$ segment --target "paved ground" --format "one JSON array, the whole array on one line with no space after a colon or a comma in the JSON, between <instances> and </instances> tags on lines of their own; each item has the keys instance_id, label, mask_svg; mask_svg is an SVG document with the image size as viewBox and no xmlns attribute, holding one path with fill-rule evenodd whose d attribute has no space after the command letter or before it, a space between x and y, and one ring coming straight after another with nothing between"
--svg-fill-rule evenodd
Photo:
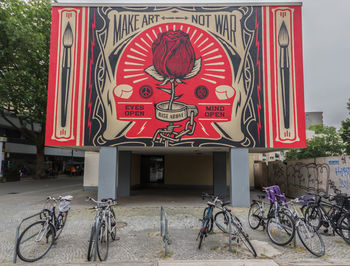
<instances>
[{"instance_id":1,"label":"paved ground","mask_svg":"<svg viewBox=\"0 0 350 266\"><path fill-rule=\"evenodd\" d=\"M165 266L222 265L316 265L328 263L335 263L345 265L350 265L350 257L349 246L338 236L323 236L326 246L326 255L321 258L316 258L305 250L298 240L296 249L291 245L284 247L273 245L269 240L265 232L259 230L255 231L250 229L247 223L248 208L232 208L236 215L242 220L259 255L258 260L254 260L249 252L243 247L235 244L231 253L228 249L228 237L216 230L205 239L201 250L197 249L196 237L200 226L199 219L202 215L205 204L199 196L202 191L150 190L138 190L131 197L119 198L119 204L115 209L118 220L120 241L111 242L108 264L117 262L121 265L161 265ZM30 180L18 182L0 184L0 208L1 212L0 221L0 264L10 264L13 259L13 250L16 227L21 219L40 210L44 205L46 196L50 195L54 196L70 194L74 196L66 227L56 244L43 259L38 262L44 265L51 265L65 263L79 265L87 263L86 257L90 229L93 221L94 213L86 209L91 205L85 201L86 196L96 197L96 192L90 191L82 191L81 177L62 177L52 180ZM169 229L171 242L169 255L164 258L164 246L159 233L160 213L161 204L166 210L169 217Z\"/></svg>"}]
</instances>

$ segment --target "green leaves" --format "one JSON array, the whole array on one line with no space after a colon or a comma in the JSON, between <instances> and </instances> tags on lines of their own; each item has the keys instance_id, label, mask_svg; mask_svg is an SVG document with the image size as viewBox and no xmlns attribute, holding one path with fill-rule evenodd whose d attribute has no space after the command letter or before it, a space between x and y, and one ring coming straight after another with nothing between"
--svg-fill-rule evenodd
<instances>
[{"instance_id":1,"label":"green leaves","mask_svg":"<svg viewBox=\"0 0 350 266\"><path fill-rule=\"evenodd\" d=\"M346 154L350 155L350 118L346 119L347 120L342 121L342 127L340 131L340 135L343 141L345 146L345 150Z\"/></svg>"},{"instance_id":2,"label":"green leaves","mask_svg":"<svg viewBox=\"0 0 350 266\"><path fill-rule=\"evenodd\" d=\"M307 141L307 149L294 150L287 152L287 160L291 160L311 158L332 156L341 155L344 153L345 147L344 143L343 143L339 133L335 127L329 127L321 125L314 125L310 126L310 130L315 131L315 136Z\"/></svg>"},{"instance_id":3,"label":"green leaves","mask_svg":"<svg viewBox=\"0 0 350 266\"><path fill-rule=\"evenodd\" d=\"M48 78L50 31L51 25L51 5L49 0L31 0L27 1L17 0L0 0L0 108L1 112L9 111L22 119L23 123L21 126L25 128L34 123L41 124L45 122Z\"/></svg>"}]
</instances>

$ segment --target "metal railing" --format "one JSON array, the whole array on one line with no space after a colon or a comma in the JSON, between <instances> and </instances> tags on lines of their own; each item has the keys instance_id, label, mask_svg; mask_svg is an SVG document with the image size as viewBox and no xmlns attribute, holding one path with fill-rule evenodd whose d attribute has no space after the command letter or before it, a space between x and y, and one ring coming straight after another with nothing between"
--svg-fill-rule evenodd
<instances>
[{"instance_id":1,"label":"metal railing","mask_svg":"<svg viewBox=\"0 0 350 266\"><path fill-rule=\"evenodd\" d=\"M15 264L17 261L17 248L18 240L19 236L20 228L23 223L24 222L34 217L39 216L39 218L41 213L42 215L43 211L41 211L37 213L27 217L21 220L20 224L17 226L16 231L15 241L14 250L13 263Z\"/></svg>"},{"instance_id":2,"label":"metal railing","mask_svg":"<svg viewBox=\"0 0 350 266\"><path fill-rule=\"evenodd\" d=\"M165 245L165 256L169 255L168 254L168 247L171 243L171 240L169 239L168 228L168 216L166 212L162 206L161 205L160 216L160 231L162 239Z\"/></svg>"}]
</instances>

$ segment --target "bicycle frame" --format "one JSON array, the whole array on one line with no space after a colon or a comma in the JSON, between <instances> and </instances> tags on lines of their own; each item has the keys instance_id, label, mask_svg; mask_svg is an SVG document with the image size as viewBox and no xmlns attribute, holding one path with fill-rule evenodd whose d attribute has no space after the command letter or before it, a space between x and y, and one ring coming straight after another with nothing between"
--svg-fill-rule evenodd
<instances>
[{"instance_id":1,"label":"bicycle frame","mask_svg":"<svg viewBox=\"0 0 350 266\"><path fill-rule=\"evenodd\" d=\"M101 223L105 222L106 226L106 230L105 230L104 234L106 234L106 238L107 240L107 235L112 233L111 216L112 215L111 208L113 201L114 200L107 200L104 202L97 201L89 197L88 197L87 201L92 201L97 204L92 209L96 210L95 220L94 224L95 228L94 244L92 248L93 248L94 256L94 261L96 261L97 255L97 250L96 245L99 240L100 233L97 231L99 228Z\"/></svg>"}]
</instances>

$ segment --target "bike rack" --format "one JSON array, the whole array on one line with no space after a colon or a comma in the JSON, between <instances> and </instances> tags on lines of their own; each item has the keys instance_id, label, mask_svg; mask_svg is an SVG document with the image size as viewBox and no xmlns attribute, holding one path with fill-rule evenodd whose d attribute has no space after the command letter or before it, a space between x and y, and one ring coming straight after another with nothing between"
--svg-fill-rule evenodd
<instances>
[{"instance_id":1,"label":"bike rack","mask_svg":"<svg viewBox=\"0 0 350 266\"><path fill-rule=\"evenodd\" d=\"M19 235L19 231L21 226L25 221L37 216L38 216L42 213L44 212L42 211L41 211L37 213L27 217L21 220L20 224L17 226L16 230L15 243L14 250L13 263L15 264L17 260L17 244Z\"/></svg>"},{"instance_id":2,"label":"bike rack","mask_svg":"<svg viewBox=\"0 0 350 266\"><path fill-rule=\"evenodd\" d=\"M165 256L169 255L168 254L168 245L172 244L171 243L171 240L169 239L168 232L168 216L166 212L162 206L161 205L160 216L160 231L162 239L165 245Z\"/></svg>"},{"instance_id":3,"label":"bike rack","mask_svg":"<svg viewBox=\"0 0 350 266\"><path fill-rule=\"evenodd\" d=\"M231 215L228 215L229 219L229 251L232 252L232 228L231 224L232 222Z\"/></svg>"}]
</instances>

